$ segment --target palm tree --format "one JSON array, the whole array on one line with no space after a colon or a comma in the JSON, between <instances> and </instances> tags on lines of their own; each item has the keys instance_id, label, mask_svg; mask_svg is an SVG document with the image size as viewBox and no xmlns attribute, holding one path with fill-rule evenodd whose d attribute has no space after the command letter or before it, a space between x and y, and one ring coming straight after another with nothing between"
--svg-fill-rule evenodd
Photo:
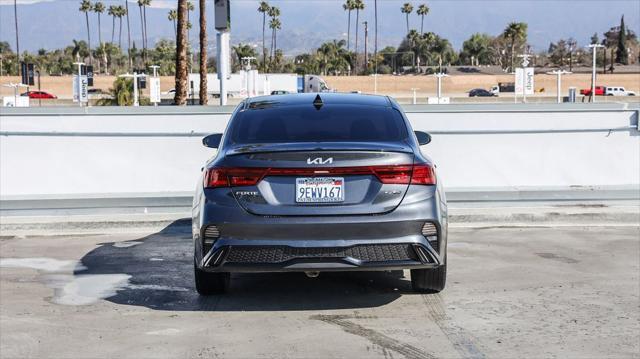
<instances>
[{"instance_id":1,"label":"palm tree","mask_svg":"<svg viewBox=\"0 0 640 359\"><path fill-rule=\"evenodd\" d=\"M404 3L402 7L401 8L401 12L405 14L406 18L406 24L407 34L409 31L409 15L413 10L413 5L410 3Z\"/></svg>"},{"instance_id":2,"label":"palm tree","mask_svg":"<svg viewBox=\"0 0 640 359\"><path fill-rule=\"evenodd\" d=\"M144 62L146 62L146 42L145 37L146 39L145 32L145 28L144 23L145 23L144 19L143 10L144 4L144 0L137 0L137 4L139 8L139 12L141 21L140 24L141 28L143 55Z\"/></svg>"},{"instance_id":3,"label":"palm tree","mask_svg":"<svg viewBox=\"0 0 640 359\"><path fill-rule=\"evenodd\" d=\"M17 63L20 64L19 38L18 25L17 3L17 0L14 0L14 13L15 27L16 45ZM19 73L22 70L18 70ZM21 68L19 65L19 69Z\"/></svg>"},{"instance_id":4,"label":"palm tree","mask_svg":"<svg viewBox=\"0 0 640 359\"><path fill-rule=\"evenodd\" d=\"M87 45L88 43L89 50L91 49L90 33L89 20L88 14L92 9L92 5L90 1L88 0L82 0L79 10L85 14L87 32L88 40ZM92 60L91 51L89 51L89 53L90 63L92 63Z\"/></svg>"},{"instance_id":5,"label":"palm tree","mask_svg":"<svg viewBox=\"0 0 640 359\"><path fill-rule=\"evenodd\" d=\"M268 3L264 1L263 0L260 4L259 8L257 9L260 14L261 12L263 17L262 28L262 40L263 66L263 70L266 69L266 54L265 35L266 17L267 13L269 13L271 8L270 7Z\"/></svg>"},{"instance_id":6,"label":"palm tree","mask_svg":"<svg viewBox=\"0 0 640 359\"><path fill-rule=\"evenodd\" d=\"M168 20L173 22L174 31L174 35L177 36L177 31L176 22L178 14L177 15L177 10L172 9L172 10L169 11L168 16Z\"/></svg>"},{"instance_id":7,"label":"palm tree","mask_svg":"<svg viewBox=\"0 0 640 359\"><path fill-rule=\"evenodd\" d=\"M277 19L280 15L280 9L274 6L269 9L268 14L271 19L269 25L270 29L272 29L271 42L270 53L269 58L270 56L270 61L272 61L274 52L275 52L275 38L276 26L280 26L281 24L279 20L276 22Z\"/></svg>"},{"instance_id":8,"label":"palm tree","mask_svg":"<svg viewBox=\"0 0 640 359\"><path fill-rule=\"evenodd\" d=\"M122 17L123 17L127 14L127 10L122 6L117 6L118 10L117 17L118 15L119 23L119 39L118 46L119 50L122 50L122 44L121 46L122 40Z\"/></svg>"},{"instance_id":9,"label":"palm tree","mask_svg":"<svg viewBox=\"0 0 640 359\"><path fill-rule=\"evenodd\" d=\"M206 105L208 101L207 94L207 40L206 17L206 0L199 0L199 9L200 17L199 15L200 29L200 70L199 68L200 76L200 84L199 101L200 105Z\"/></svg>"},{"instance_id":10,"label":"palm tree","mask_svg":"<svg viewBox=\"0 0 640 359\"><path fill-rule=\"evenodd\" d=\"M175 90L175 96L174 101L176 105L185 105L187 99L188 61L187 56L188 38L187 26L188 20L188 0L178 0L178 5L177 10L178 14L177 23L176 56Z\"/></svg>"},{"instance_id":11,"label":"palm tree","mask_svg":"<svg viewBox=\"0 0 640 359\"><path fill-rule=\"evenodd\" d=\"M101 37L101 14L105 11L105 7L103 3L99 1L93 5L93 12L97 13L98 21L98 25L99 47L99 53L103 54L102 55L102 61L104 62L105 66L105 70L106 72L107 62L106 53L103 51L106 49L104 49Z\"/></svg>"},{"instance_id":12,"label":"palm tree","mask_svg":"<svg viewBox=\"0 0 640 359\"><path fill-rule=\"evenodd\" d=\"M356 31L355 46L355 69L356 69L355 73L357 74L358 62L358 47L359 29L358 31L359 23L359 14L360 10L364 10L365 6L363 1L361 0L354 0L354 9L356 12L356 26L355 33Z\"/></svg>"},{"instance_id":13,"label":"palm tree","mask_svg":"<svg viewBox=\"0 0 640 359\"><path fill-rule=\"evenodd\" d=\"M93 12L97 13L98 21L98 28L99 44L102 44L101 35L101 15L105 10L105 6L102 2L98 1L93 6Z\"/></svg>"},{"instance_id":14,"label":"palm tree","mask_svg":"<svg viewBox=\"0 0 640 359\"><path fill-rule=\"evenodd\" d=\"M124 14L126 17L127 23L128 47L127 45L128 63L128 67L130 70L132 65L131 52L131 39L130 24L129 13L128 4L128 0L125 0L125 9Z\"/></svg>"},{"instance_id":15,"label":"palm tree","mask_svg":"<svg viewBox=\"0 0 640 359\"><path fill-rule=\"evenodd\" d=\"M527 23L510 22L503 32L503 37L509 41L510 45L510 70L514 72L514 57L515 49L518 43L525 43L527 36Z\"/></svg>"},{"instance_id":16,"label":"palm tree","mask_svg":"<svg viewBox=\"0 0 640 359\"><path fill-rule=\"evenodd\" d=\"M108 8L107 12L109 16L112 16L112 32L111 43L114 43L115 27L115 20L117 16L118 18L118 6L112 5Z\"/></svg>"},{"instance_id":17,"label":"palm tree","mask_svg":"<svg viewBox=\"0 0 640 359\"><path fill-rule=\"evenodd\" d=\"M354 0L346 0L344 4L342 5L343 9L344 10L348 12L348 21L347 42L347 51L351 50L350 49L350 26L351 22L350 19L351 13L354 9L355 3L354 5Z\"/></svg>"},{"instance_id":18,"label":"palm tree","mask_svg":"<svg viewBox=\"0 0 640 359\"><path fill-rule=\"evenodd\" d=\"M423 32L424 16L428 14L430 10L428 6L426 4L422 4L418 6L417 13L420 17L421 15L421 28L420 32L421 34L425 33Z\"/></svg>"},{"instance_id":19,"label":"palm tree","mask_svg":"<svg viewBox=\"0 0 640 359\"><path fill-rule=\"evenodd\" d=\"M272 55L277 51L277 30L281 29L281 22L278 17L273 17L270 21L269 25L272 30L272 43L273 51L270 56L270 59L272 59Z\"/></svg>"},{"instance_id":20,"label":"palm tree","mask_svg":"<svg viewBox=\"0 0 640 359\"><path fill-rule=\"evenodd\" d=\"M144 40L147 51L148 49L148 39L147 24L146 11L146 7L147 7L151 5L151 0L143 0L143 9L144 25L144 29L145 39ZM146 52L145 50L145 54L146 56Z\"/></svg>"},{"instance_id":21,"label":"palm tree","mask_svg":"<svg viewBox=\"0 0 640 359\"><path fill-rule=\"evenodd\" d=\"M191 1L187 1L187 43L191 44L190 43L190 30L192 27L190 20L190 14L195 8L192 2ZM188 45L190 49L190 47L192 45Z\"/></svg>"}]
</instances>

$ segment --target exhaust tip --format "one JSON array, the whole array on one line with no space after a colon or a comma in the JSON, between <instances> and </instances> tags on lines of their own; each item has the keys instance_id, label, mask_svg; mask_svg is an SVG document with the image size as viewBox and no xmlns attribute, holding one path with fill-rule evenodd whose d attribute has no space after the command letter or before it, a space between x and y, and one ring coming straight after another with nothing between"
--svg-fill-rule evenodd
<instances>
[{"instance_id":1,"label":"exhaust tip","mask_svg":"<svg viewBox=\"0 0 640 359\"><path fill-rule=\"evenodd\" d=\"M309 278L317 278L319 276L320 272L316 271L304 271L305 275Z\"/></svg>"}]
</instances>

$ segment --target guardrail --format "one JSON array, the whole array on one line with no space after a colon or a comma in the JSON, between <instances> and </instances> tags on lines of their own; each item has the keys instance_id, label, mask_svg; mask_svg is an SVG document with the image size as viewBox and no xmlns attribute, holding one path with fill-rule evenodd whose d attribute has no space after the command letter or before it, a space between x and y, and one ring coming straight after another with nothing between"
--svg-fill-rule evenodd
<instances>
[{"instance_id":1,"label":"guardrail","mask_svg":"<svg viewBox=\"0 0 640 359\"><path fill-rule=\"evenodd\" d=\"M489 105L467 104L461 105L409 105L403 106L414 128L433 134L433 142L422 149L435 160L439 174L452 198L463 200L464 196L490 200L511 192L507 197L518 200L525 193L538 193L541 199L566 197L560 191L586 198L586 193L597 191L601 194L593 197L622 198L633 197L640 192L640 133L637 128L640 106L625 104L496 104ZM202 147L199 137L224 130L233 107L160 107L21 108L3 108L0 117L0 194L5 207L16 200L54 198L128 198L153 193L155 197L183 197L195 187L202 166L216 151Z\"/></svg>"}]
</instances>

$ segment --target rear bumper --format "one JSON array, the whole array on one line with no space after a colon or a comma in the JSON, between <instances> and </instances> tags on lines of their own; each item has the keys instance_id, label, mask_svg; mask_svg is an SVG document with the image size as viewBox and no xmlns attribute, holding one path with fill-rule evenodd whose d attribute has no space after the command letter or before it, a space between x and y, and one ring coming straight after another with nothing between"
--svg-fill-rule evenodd
<instances>
[{"instance_id":1,"label":"rear bumper","mask_svg":"<svg viewBox=\"0 0 640 359\"><path fill-rule=\"evenodd\" d=\"M195 262L201 270L215 272L272 272L295 271L351 271L412 269L437 267L444 264L447 239L446 205L434 186L427 191L424 186L414 189L409 189L403 201L394 211L379 215L267 217L250 214L240 207L232 196L222 188L215 193L206 193L194 207L193 218L193 233L195 252ZM210 246L203 245L205 230L212 225L216 225L220 235ZM421 231L425 222L434 223L438 229L438 236L424 237Z\"/></svg>"},{"instance_id":2,"label":"rear bumper","mask_svg":"<svg viewBox=\"0 0 640 359\"><path fill-rule=\"evenodd\" d=\"M219 240L202 258L198 265L202 270L214 272L275 272L298 271L344 271L389 270L427 268L436 267L443 264L443 260L426 239L420 241L406 242L406 237L401 243L394 240L382 241L347 241L348 245L339 240L301 241L296 242L288 241L279 242L254 240L231 240L227 239Z\"/></svg>"}]
</instances>

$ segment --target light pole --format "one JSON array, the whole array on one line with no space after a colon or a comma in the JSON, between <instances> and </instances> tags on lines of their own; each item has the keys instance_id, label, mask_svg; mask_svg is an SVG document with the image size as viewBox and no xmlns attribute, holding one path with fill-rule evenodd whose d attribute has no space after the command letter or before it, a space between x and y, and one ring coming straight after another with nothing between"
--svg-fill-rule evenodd
<instances>
[{"instance_id":1,"label":"light pole","mask_svg":"<svg viewBox=\"0 0 640 359\"><path fill-rule=\"evenodd\" d=\"M418 88L411 88L411 89L413 93L412 105L413 104L417 104L417 98L416 91L420 89Z\"/></svg>"},{"instance_id":2,"label":"light pole","mask_svg":"<svg viewBox=\"0 0 640 359\"><path fill-rule=\"evenodd\" d=\"M557 103L561 103L561 76L564 74L570 74L573 72L562 70L553 70L555 71L547 72L547 74L556 75L557 77Z\"/></svg>"},{"instance_id":3,"label":"light pole","mask_svg":"<svg viewBox=\"0 0 640 359\"><path fill-rule=\"evenodd\" d=\"M152 103L153 101L154 106L158 106L158 102L160 101L160 84L157 71L160 67L161 66L155 65L151 65L150 68L152 68L153 72L153 77L149 83L150 93L150 97Z\"/></svg>"},{"instance_id":4,"label":"light pole","mask_svg":"<svg viewBox=\"0 0 640 359\"><path fill-rule=\"evenodd\" d=\"M146 77L146 75L142 73L138 74L137 72L133 72L133 74L126 74L118 76L118 77L127 78L131 78L133 79L133 83L134 101L133 106L139 106L138 88L137 84L138 78L142 77Z\"/></svg>"},{"instance_id":5,"label":"light pole","mask_svg":"<svg viewBox=\"0 0 640 359\"><path fill-rule=\"evenodd\" d=\"M601 48L605 46L598 44L591 44L587 46L592 49L592 74L591 91L590 96L591 94L591 102L595 104L595 94L596 72L596 58L597 48ZM606 52L605 55L606 57Z\"/></svg>"},{"instance_id":6,"label":"light pole","mask_svg":"<svg viewBox=\"0 0 640 359\"><path fill-rule=\"evenodd\" d=\"M439 105L441 100L442 94L442 78L444 77L448 77L450 76L444 73L437 73L433 74L437 79L437 93L438 103Z\"/></svg>"}]
</instances>

